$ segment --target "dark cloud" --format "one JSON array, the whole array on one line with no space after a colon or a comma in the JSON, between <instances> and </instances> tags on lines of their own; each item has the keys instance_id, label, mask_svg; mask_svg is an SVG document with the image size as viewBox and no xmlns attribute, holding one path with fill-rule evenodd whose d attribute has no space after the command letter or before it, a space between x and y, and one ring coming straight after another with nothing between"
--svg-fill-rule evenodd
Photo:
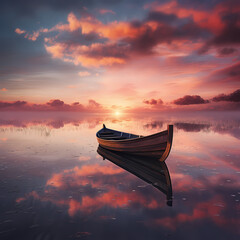
<instances>
[{"instance_id":1,"label":"dark cloud","mask_svg":"<svg viewBox=\"0 0 240 240\"><path fill-rule=\"evenodd\" d=\"M222 17L221 19L222 23L224 26L222 30L211 38L211 39L207 41L199 51L200 54L206 53L212 45L213 46L217 47L222 46L227 46L225 47L229 49L227 50L225 49L228 55L230 50L231 52L230 48L233 48L230 46L239 46L240 44L240 24L239 26L240 18L240 13L233 13L229 10L226 9L226 12L222 13ZM237 3L236 1L236 7L239 7L239 2ZM233 2L235 1L231 1L231 3Z\"/></svg>"},{"instance_id":2,"label":"dark cloud","mask_svg":"<svg viewBox=\"0 0 240 240\"><path fill-rule=\"evenodd\" d=\"M153 99L149 100L144 100L143 103L150 105L162 105L163 103L164 102L160 99Z\"/></svg>"},{"instance_id":3,"label":"dark cloud","mask_svg":"<svg viewBox=\"0 0 240 240\"><path fill-rule=\"evenodd\" d=\"M168 24L159 24L156 29L154 29L146 25L144 25L144 31L139 35L134 38L128 38L124 39L129 45L130 43L130 48L132 52L143 54L150 54L154 53L153 48L158 45L158 44L163 43L171 44L172 41L177 40L191 40L195 39L202 38L205 33L205 31L200 28L194 23L190 21L186 23L179 26L172 26Z\"/></svg>"},{"instance_id":4,"label":"dark cloud","mask_svg":"<svg viewBox=\"0 0 240 240\"><path fill-rule=\"evenodd\" d=\"M80 104L78 103L80 102L75 102L71 104L74 105L75 105L75 106Z\"/></svg>"},{"instance_id":5,"label":"dark cloud","mask_svg":"<svg viewBox=\"0 0 240 240\"><path fill-rule=\"evenodd\" d=\"M214 38L210 43L212 45L223 45L236 44L240 44L240 25L239 27L237 22L235 23L230 23L226 25L226 26L220 34L215 37ZM239 13L239 17L240 19L240 15Z\"/></svg>"},{"instance_id":6,"label":"dark cloud","mask_svg":"<svg viewBox=\"0 0 240 240\"><path fill-rule=\"evenodd\" d=\"M212 100L216 102L224 101L233 102L240 102L240 89L237 90L232 93L227 95L223 94L221 94L213 98Z\"/></svg>"},{"instance_id":7,"label":"dark cloud","mask_svg":"<svg viewBox=\"0 0 240 240\"><path fill-rule=\"evenodd\" d=\"M199 85L199 87L204 88L207 86L210 90L210 88L217 89L220 87L222 88L220 89L237 89L239 88L240 78L240 61L238 61L238 62L234 64L221 69L219 69L214 71L204 78L202 80Z\"/></svg>"},{"instance_id":8,"label":"dark cloud","mask_svg":"<svg viewBox=\"0 0 240 240\"><path fill-rule=\"evenodd\" d=\"M103 43L107 40L104 38L100 37L98 33L93 32L87 33L82 33L82 30L80 29L77 30L72 32L60 32L57 38L57 42L62 43L69 45L89 45L93 43Z\"/></svg>"},{"instance_id":9,"label":"dark cloud","mask_svg":"<svg viewBox=\"0 0 240 240\"><path fill-rule=\"evenodd\" d=\"M124 60L135 54L147 55L155 53L154 49L158 44L165 43L170 44L174 41L179 40L194 40L204 38L206 34L206 30L201 29L198 25L193 22L191 18L179 18L173 14L168 14L161 12L157 12L151 11L146 18L140 21L136 20L124 23L124 26L119 25L119 29L126 27L126 31L125 35L123 29L122 32L123 36L118 36L116 40L107 42L107 37L112 40L110 34L105 36L93 31L87 35L82 33L81 28L73 32L60 32L53 41L53 45L55 44L62 43L64 47L63 53L67 56L71 56L82 55L82 48L78 48L80 52L76 51L73 52L73 49L77 49L78 46L87 45L94 43L103 43L101 44L94 44L85 49L84 56L96 59L106 58L110 58L112 57ZM117 25L113 32L114 37L115 39L118 34ZM152 27L148 23L154 21L156 22L156 27ZM111 25L106 25L105 28L111 32ZM82 17L77 20L80 22Z\"/></svg>"},{"instance_id":10,"label":"dark cloud","mask_svg":"<svg viewBox=\"0 0 240 240\"><path fill-rule=\"evenodd\" d=\"M0 101L0 111L63 111L84 112L92 112L92 111L96 112L100 111L102 112L106 111L101 105L101 104L92 99L90 100L89 101L88 105L83 105L78 102L75 102L71 104L67 104L62 101L58 99L53 99L44 104L32 104L25 101L16 101L14 102Z\"/></svg>"},{"instance_id":11,"label":"dark cloud","mask_svg":"<svg viewBox=\"0 0 240 240\"><path fill-rule=\"evenodd\" d=\"M100 46L89 49L85 54L86 54L86 56L94 58L107 57L112 57L124 59L128 58L127 51L128 53L128 47L126 44L118 43L116 44L112 44L100 45Z\"/></svg>"},{"instance_id":12,"label":"dark cloud","mask_svg":"<svg viewBox=\"0 0 240 240\"><path fill-rule=\"evenodd\" d=\"M220 55L225 56L225 55L229 55L233 53L237 52L237 49L229 47L225 47L227 48L223 48L218 51Z\"/></svg>"},{"instance_id":13,"label":"dark cloud","mask_svg":"<svg viewBox=\"0 0 240 240\"><path fill-rule=\"evenodd\" d=\"M48 102L46 103L49 105L53 107L62 107L64 104L64 102L60 100L56 99L55 100L51 100Z\"/></svg>"},{"instance_id":14,"label":"dark cloud","mask_svg":"<svg viewBox=\"0 0 240 240\"><path fill-rule=\"evenodd\" d=\"M224 69L220 72L224 73L226 75L233 77L238 77L239 79L240 73L240 63L238 63L234 65Z\"/></svg>"},{"instance_id":15,"label":"dark cloud","mask_svg":"<svg viewBox=\"0 0 240 240\"><path fill-rule=\"evenodd\" d=\"M236 87L236 84L238 84L240 80L240 62L238 62L233 65L229 66L214 72L209 76L203 84L209 84L207 85L214 84L214 86L221 84L224 84L229 87L231 83L232 87Z\"/></svg>"},{"instance_id":16,"label":"dark cloud","mask_svg":"<svg viewBox=\"0 0 240 240\"><path fill-rule=\"evenodd\" d=\"M209 101L208 100L204 100L203 98L198 95L187 95L183 97L175 100L172 102L177 105L187 105L198 104L202 104L209 103Z\"/></svg>"},{"instance_id":17,"label":"dark cloud","mask_svg":"<svg viewBox=\"0 0 240 240\"><path fill-rule=\"evenodd\" d=\"M25 101L20 101L10 102L6 102L0 101L0 109L8 108L11 107L9 108L13 108L17 107L15 108L21 107L27 104L27 102Z\"/></svg>"},{"instance_id":18,"label":"dark cloud","mask_svg":"<svg viewBox=\"0 0 240 240\"><path fill-rule=\"evenodd\" d=\"M167 14L162 12L152 11L150 12L149 12L147 17L146 20L149 21L153 21L166 23L170 23L174 21L179 20L177 16L173 14Z\"/></svg>"}]
</instances>

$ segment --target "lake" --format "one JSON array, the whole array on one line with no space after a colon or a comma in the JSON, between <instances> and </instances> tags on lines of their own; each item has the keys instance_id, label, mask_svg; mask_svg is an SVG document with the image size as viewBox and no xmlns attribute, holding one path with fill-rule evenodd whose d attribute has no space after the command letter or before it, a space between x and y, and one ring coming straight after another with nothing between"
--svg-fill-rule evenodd
<instances>
[{"instance_id":1,"label":"lake","mask_svg":"<svg viewBox=\"0 0 240 240\"><path fill-rule=\"evenodd\" d=\"M118 116L95 114L85 114L65 112L52 113L40 112L33 113L25 112L0 112L0 239L48 240L75 239L180 239L214 239L223 240L227 239L236 240L240 237L239 225L240 175L240 115L235 112L211 112L140 115L123 114ZM166 194L148 182L125 170L97 153L98 145L96 138L96 132L101 128L103 123L110 128L142 135L147 135L165 130L168 124L174 124L173 146L169 156L165 162L168 170L172 189L172 205L167 204Z\"/></svg>"}]
</instances>

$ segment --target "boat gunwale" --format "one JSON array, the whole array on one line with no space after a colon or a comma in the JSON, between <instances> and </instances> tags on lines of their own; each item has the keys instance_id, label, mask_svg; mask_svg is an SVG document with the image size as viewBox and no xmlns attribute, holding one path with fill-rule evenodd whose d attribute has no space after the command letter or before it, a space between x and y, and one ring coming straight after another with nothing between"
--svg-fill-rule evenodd
<instances>
[{"instance_id":1,"label":"boat gunwale","mask_svg":"<svg viewBox=\"0 0 240 240\"><path fill-rule=\"evenodd\" d=\"M99 130L96 134L96 137L101 140L103 141L110 142L117 142L134 141L132 140L137 141L141 141L143 139L154 137L160 135L168 135L170 131L166 130L160 132L145 136L137 135L140 137L126 139L118 140L105 139L103 138L98 137L99 132L103 129ZM116 132L122 133L131 134L131 133L122 132L113 130L114 129L110 129L106 128L106 129ZM135 135L137 134L133 134L131 135Z\"/></svg>"}]
</instances>

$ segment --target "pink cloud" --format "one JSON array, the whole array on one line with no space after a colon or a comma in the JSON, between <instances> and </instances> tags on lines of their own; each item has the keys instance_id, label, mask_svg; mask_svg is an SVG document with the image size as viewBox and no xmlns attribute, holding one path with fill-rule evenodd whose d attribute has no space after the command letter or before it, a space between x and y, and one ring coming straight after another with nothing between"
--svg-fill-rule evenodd
<instances>
[{"instance_id":1,"label":"pink cloud","mask_svg":"<svg viewBox=\"0 0 240 240\"><path fill-rule=\"evenodd\" d=\"M153 99L149 100L144 100L143 103L150 105L162 105L163 103L164 102L160 99Z\"/></svg>"},{"instance_id":2,"label":"pink cloud","mask_svg":"<svg viewBox=\"0 0 240 240\"><path fill-rule=\"evenodd\" d=\"M47 52L51 54L53 58L59 58L65 61L83 65L88 67L93 66L110 66L114 64L121 64L125 63L126 59L135 54L151 54L156 51L153 48L162 43L169 43L170 41L186 39L192 38L197 34L196 30L196 26L188 25L187 28L183 26L177 28L170 25L159 23L150 19L142 21L137 24L130 22L120 22L114 21L105 24L92 16L84 16L79 19L71 12L68 16L68 24L58 24L50 29L41 29L31 34L25 34L26 37L32 40L36 40L40 33L55 32L65 32L65 34L81 29L82 34L85 35L92 33L96 34L100 38L105 39L104 43L93 43L88 45L78 44L80 45L58 42L57 37L47 38L45 46ZM183 32L180 34L177 32Z\"/></svg>"},{"instance_id":3,"label":"pink cloud","mask_svg":"<svg viewBox=\"0 0 240 240\"><path fill-rule=\"evenodd\" d=\"M221 94L213 98L212 100L216 102L224 101L233 102L240 102L240 89L239 89L235 91L234 92L227 95L225 94Z\"/></svg>"},{"instance_id":4,"label":"pink cloud","mask_svg":"<svg viewBox=\"0 0 240 240\"><path fill-rule=\"evenodd\" d=\"M183 97L175 100L172 102L177 105L187 105L198 104L202 104L209 103L209 101L208 100L204 100L203 98L198 95L194 95L190 96L191 95L187 95Z\"/></svg>"},{"instance_id":5,"label":"pink cloud","mask_svg":"<svg viewBox=\"0 0 240 240\"><path fill-rule=\"evenodd\" d=\"M21 28L16 28L15 31L16 33L21 35L22 34L26 33L26 31L24 30L19 29Z\"/></svg>"},{"instance_id":6,"label":"pink cloud","mask_svg":"<svg viewBox=\"0 0 240 240\"><path fill-rule=\"evenodd\" d=\"M92 99L90 99L88 103L89 108L94 108L92 109L97 108L101 108L101 104L100 104L94 100Z\"/></svg>"},{"instance_id":7,"label":"pink cloud","mask_svg":"<svg viewBox=\"0 0 240 240\"><path fill-rule=\"evenodd\" d=\"M112 112L114 108L114 110L119 110L122 112L130 113L163 111L167 112L186 111L211 111L238 110L240 109L239 100L239 90L237 90L230 94L222 94L215 97L211 98L213 100L206 100L201 97L197 95L187 95L183 97L170 102L164 101L159 98L153 98L148 100L140 101L138 105L128 106L118 105L114 104L110 105L102 104L93 99L88 99L88 104L84 105L79 102L74 102L70 104L66 103L59 99L53 99L44 104L39 104L29 103L25 101L16 101L12 102L4 101L0 101L0 111L62 111L85 112ZM132 95L136 96L137 92L136 93L133 89L128 91L126 87L126 94L125 90L118 92L118 89L115 93L125 97L129 97L130 99L129 93L135 93ZM141 103L145 103L141 105Z\"/></svg>"},{"instance_id":8,"label":"pink cloud","mask_svg":"<svg viewBox=\"0 0 240 240\"><path fill-rule=\"evenodd\" d=\"M13 101L15 102L0 101L0 111L63 111L84 112L104 112L108 111L104 108L103 108L101 104L94 100L93 99L89 100L88 105L84 105L79 103L80 102L75 102L71 104L64 103L64 101L57 99L53 99L48 102L44 104L37 104L29 103L25 101Z\"/></svg>"},{"instance_id":9,"label":"pink cloud","mask_svg":"<svg viewBox=\"0 0 240 240\"><path fill-rule=\"evenodd\" d=\"M64 104L64 102L60 100L56 99L55 100L51 100L48 102L46 103L49 105L53 107L62 107Z\"/></svg>"},{"instance_id":10,"label":"pink cloud","mask_svg":"<svg viewBox=\"0 0 240 240\"><path fill-rule=\"evenodd\" d=\"M6 102L0 101L0 109L9 108L19 108L27 104L27 102L25 101L20 101L10 102Z\"/></svg>"}]
</instances>

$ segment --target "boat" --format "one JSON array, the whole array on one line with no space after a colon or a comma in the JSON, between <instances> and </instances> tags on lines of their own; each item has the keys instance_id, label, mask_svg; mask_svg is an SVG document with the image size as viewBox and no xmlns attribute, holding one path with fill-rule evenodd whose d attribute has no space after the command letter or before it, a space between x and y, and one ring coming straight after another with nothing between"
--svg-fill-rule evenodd
<instances>
[{"instance_id":1,"label":"boat","mask_svg":"<svg viewBox=\"0 0 240 240\"><path fill-rule=\"evenodd\" d=\"M103 128L96 133L97 140L100 146L106 149L121 152L125 152L129 154L139 155L146 156L150 156L156 158L160 161L165 161L169 154L171 149L173 136L173 125L168 125L167 130L161 132L146 136L137 135L129 133L122 132L107 128L103 123Z\"/></svg>"},{"instance_id":2,"label":"boat","mask_svg":"<svg viewBox=\"0 0 240 240\"><path fill-rule=\"evenodd\" d=\"M144 156L138 156L122 152L119 152L108 150L99 146L97 150L98 154L102 156L103 160L107 159L116 165L131 173L149 184L153 185L156 188L166 195L166 203L168 206L172 206L172 188L170 175L167 166L165 162L161 162L157 161L153 158Z\"/></svg>"}]
</instances>

